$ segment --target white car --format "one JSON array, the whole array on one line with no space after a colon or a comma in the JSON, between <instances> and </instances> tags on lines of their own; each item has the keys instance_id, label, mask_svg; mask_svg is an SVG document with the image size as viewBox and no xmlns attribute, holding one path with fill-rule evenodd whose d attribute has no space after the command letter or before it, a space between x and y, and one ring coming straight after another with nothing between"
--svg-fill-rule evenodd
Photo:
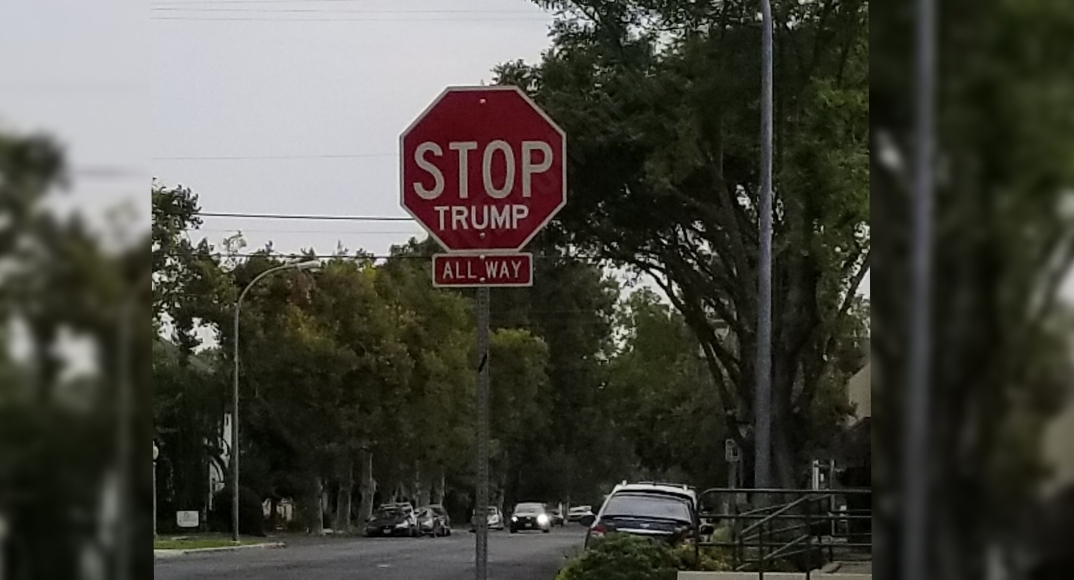
<instances>
[{"instance_id":1,"label":"white car","mask_svg":"<svg viewBox=\"0 0 1074 580\"><path fill-rule=\"evenodd\" d=\"M499 508L489 505L487 519L489 530L505 530L505 519ZM476 513L471 519L470 532L476 532Z\"/></svg>"},{"instance_id":2,"label":"white car","mask_svg":"<svg viewBox=\"0 0 1074 580\"><path fill-rule=\"evenodd\" d=\"M567 522L579 522L588 515L589 516L594 515L592 511L592 506L586 505L571 507L568 511Z\"/></svg>"}]
</instances>

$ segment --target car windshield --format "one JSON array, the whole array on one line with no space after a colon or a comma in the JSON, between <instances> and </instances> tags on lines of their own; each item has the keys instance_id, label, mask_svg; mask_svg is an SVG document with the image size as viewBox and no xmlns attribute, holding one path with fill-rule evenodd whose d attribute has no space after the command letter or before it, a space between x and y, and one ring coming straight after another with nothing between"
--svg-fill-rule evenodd
<instances>
[{"instance_id":1,"label":"car windshield","mask_svg":"<svg viewBox=\"0 0 1074 580\"><path fill-rule=\"evenodd\" d=\"M688 500L667 496L651 494L617 494L610 498L601 515L602 518L630 517L660 519L688 522L692 522L692 514Z\"/></svg>"},{"instance_id":2,"label":"car windshield","mask_svg":"<svg viewBox=\"0 0 1074 580\"><path fill-rule=\"evenodd\" d=\"M541 504L531 503L523 503L515 506L514 513L519 514L539 514L544 512L543 506Z\"/></svg>"},{"instance_id":3,"label":"car windshield","mask_svg":"<svg viewBox=\"0 0 1074 580\"><path fill-rule=\"evenodd\" d=\"M494 507L489 507L488 510L488 514L493 515L498 513L498 509Z\"/></svg>"},{"instance_id":4,"label":"car windshield","mask_svg":"<svg viewBox=\"0 0 1074 580\"><path fill-rule=\"evenodd\" d=\"M377 510L375 515L378 517L391 517L401 515L405 512L401 507L382 507Z\"/></svg>"}]
</instances>

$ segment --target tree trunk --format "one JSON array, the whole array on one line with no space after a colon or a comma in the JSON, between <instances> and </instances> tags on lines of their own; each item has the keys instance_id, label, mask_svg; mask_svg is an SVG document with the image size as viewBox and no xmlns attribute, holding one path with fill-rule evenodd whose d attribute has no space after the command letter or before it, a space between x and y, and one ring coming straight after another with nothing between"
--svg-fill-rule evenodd
<instances>
[{"instance_id":1,"label":"tree trunk","mask_svg":"<svg viewBox=\"0 0 1074 580\"><path fill-rule=\"evenodd\" d=\"M269 528L271 531L275 531L280 527L279 506L279 502L277 497L273 496L270 499L270 512L268 522Z\"/></svg>"},{"instance_id":2,"label":"tree trunk","mask_svg":"<svg viewBox=\"0 0 1074 580\"><path fill-rule=\"evenodd\" d=\"M359 521L366 522L372 515L374 498L376 491L376 483L373 477L373 453L367 450L363 450L359 452L360 469L360 492L361 496L359 508Z\"/></svg>"},{"instance_id":3,"label":"tree trunk","mask_svg":"<svg viewBox=\"0 0 1074 580\"><path fill-rule=\"evenodd\" d=\"M446 476L444 468L440 468L439 472L438 485L435 492L435 504L443 505L446 493Z\"/></svg>"},{"instance_id":4,"label":"tree trunk","mask_svg":"<svg viewBox=\"0 0 1074 580\"><path fill-rule=\"evenodd\" d=\"M309 531L314 535L321 535L323 532L323 507L322 503L323 489L323 483L320 477L315 477L312 482L312 485L304 495L306 499L304 503L303 510Z\"/></svg>"},{"instance_id":5,"label":"tree trunk","mask_svg":"<svg viewBox=\"0 0 1074 580\"><path fill-rule=\"evenodd\" d=\"M429 505L430 501L430 494L429 485L423 475L420 461L415 463L414 484L414 500L418 504L414 507Z\"/></svg>"},{"instance_id":6,"label":"tree trunk","mask_svg":"<svg viewBox=\"0 0 1074 580\"><path fill-rule=\"evenodd\" d=\"M349 456L345 462L342 474L342 479L337 494L336 511L335 520L333 526L336 531L346 533L351 531L351 522L352 498L354 485L353 470L353 460Z\"/></svg>"}]
</instances>

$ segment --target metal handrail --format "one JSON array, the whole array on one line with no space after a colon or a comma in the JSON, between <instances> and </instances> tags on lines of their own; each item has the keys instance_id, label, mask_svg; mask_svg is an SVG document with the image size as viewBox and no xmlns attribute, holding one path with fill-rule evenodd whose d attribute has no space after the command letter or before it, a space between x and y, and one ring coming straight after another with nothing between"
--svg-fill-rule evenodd
<instances>
[{"instance_id":1,"label":"metal handrail","mask_svg":"<svg viewBox=\"0 0 1074 580\"><path fill-rule=\"evenodd\" d=\"M769 564L789 557L807 553L827 554L828 559L834 559L834 549L855 549L872 547L872 530L854 530L850 523L871 520L870 510L861 508L836 510L833 505L836 497L863 496L871 494L872 489L832 489L816 490L712 488L698 494L699 504L704 504L703 499L714 494L799 496L787 501L739 512L741 505L737 500L724 504L726 511L705 510L698 514L703 519L730 522L731 541L716 541L698 542L703 546L731 547L732 569L743 570L755 564L762 580ZM776 520L797 520L797 523L776 527ZM776 541L778 537L795 531L793 539ZM827 528L831 525L831 534L816 530L817 524ZM810 562L805 577L810 578L815 563ZM789 513L802 506L808 506L803 513ZM838 522L847 526L840 531L835 530ZM752 522L743 529L739 523L744 521ZM821 502L820 509L813 508L814 502ZM749 549L756 549L756 557L748 553ZM828 506L823 502L834 502Z\"/></svg>"},{"instance_id":2,"label":"metal handrail","mask_svg":"<svg viewBox=\"0 0 1074 580\"><path fill-rule=\"evenodd\" d=\"M762 526L773 519L773 516L777 516L790 510L811 499L809 496L804 496L785 505L771 514L748 527L742 531L743 534L747 534L757 527Z\"/></svg>"}]
</instances>

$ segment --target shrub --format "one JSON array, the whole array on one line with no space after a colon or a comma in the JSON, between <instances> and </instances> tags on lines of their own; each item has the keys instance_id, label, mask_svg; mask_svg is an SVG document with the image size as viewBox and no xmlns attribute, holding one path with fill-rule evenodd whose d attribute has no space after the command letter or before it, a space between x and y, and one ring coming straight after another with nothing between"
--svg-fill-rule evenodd
<instances>
[{"instance_id":1,"label":"shrub","mask_svg":"<svg viewBox=\"0 0 1074 580\"><path fill-rule=\"evenodd\" d=\"M676 562L677 569L682 570L707 571L731 571L733 567L727 550L719 547L703 546L695 552L694 545L684 544L676 547L673 551Z\"/></svg>"},{"instance_id":2,"label":"shrub","mask_svg":"<svg viewBox=\"0 0 1074 580\"><path fill-rule=\"evenodd\" d=\"M596 541L590 549L568 563L556 577L556 580L675 580L680 562L675 552L669 545L638 537L625 535L612 535Z\"/></svg>"}]
</instances>

